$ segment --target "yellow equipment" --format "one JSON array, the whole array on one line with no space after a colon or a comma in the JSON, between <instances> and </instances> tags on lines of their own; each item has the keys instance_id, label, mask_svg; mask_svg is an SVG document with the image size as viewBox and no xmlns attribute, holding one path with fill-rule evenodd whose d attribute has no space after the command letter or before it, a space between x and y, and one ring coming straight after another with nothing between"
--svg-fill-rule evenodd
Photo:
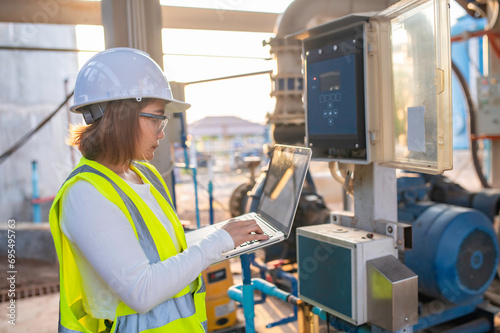
<instances>
[{"instance_id":1,"label":"yellow equipment","mask_svg":"<svg viewBox=\"0 0 500 333\"><path fill-rule=\"evenodd\" d=\"M206 285L206 306L208 331L212 331L230 327L236 323L236 303L227 296L227 289L233 285L233 279L229 264L227 260L211 266L202 272Z\"/></svg>"}]
</instances>

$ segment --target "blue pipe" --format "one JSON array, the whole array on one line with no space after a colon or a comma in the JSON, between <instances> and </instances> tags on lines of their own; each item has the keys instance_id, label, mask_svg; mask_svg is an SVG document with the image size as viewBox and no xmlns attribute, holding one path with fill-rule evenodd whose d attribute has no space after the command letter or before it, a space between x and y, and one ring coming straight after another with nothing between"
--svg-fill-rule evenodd
<instances>
[{"instance_id":1,"label":"blue pipe","mask_svg":"<svg viewBox=\"0 0 500 333\"><path fill-rule=\"evenodd\" d=\"M184 113L183 112L178 114L180 119L181 135L181 144L184 149L185 155L185 160L187 164L187 160L188 161L186 152L187 144L186 145L187 137L185 125Z\"/></svg>"},{"instance_id":2,"label":"blue pipe","mask_svg":"<svg viewBox=\"0 0 500 333\"><path fill-rule=\"evenodd\" d=\"M268 268L264 265L262 265L255 261L255 253L249 253L248 255L249 261L251 265L258 268L259 269L261 278L265 280L266 272L268 272ZM266 294L262 293L261 295L261 299L257 300L254 300L255 304L260 304L265 302L266 300Z\"/></svg>"},{"instance_id":3,"label":"blue pipe","mask_svg":"<svg viewBox=\"0 0 500 333\"><path fill-rule=\"evenodd\" d=\"M213 185L211 180L209 180L208 184L209 202L209 212L210 224L211 226L214 222L214 218L213 199Z\"/></svg>"},{"instance_id":4,"label":"blue pipe","mask_svg":"<svg viewBox=\"0 0 500 333\"><path fill-rule=\"evenodd\" d=\"M292 295L295 295L293 296L298 297L298 286L297 279L291 274L286 272L281 269L278 269L277 274L277 278L282 278L290 281L291 283L292 291Z\"/></svg>"},{"instance_id":5,"label":"blue pipe","mask_svg":"<svg viewBox=\"0 0 500 333\"><path fill-rule=\"evenodd\" d=\"M241 300L239 301L243 306L246 328L246 332L251 333L255 333L254 316L254 305L255 307L251 274L250 265L251 259L250 254L244 254L240 256L242 271L243 285L241 288ZM251 202L250 211L255 211L258 204L258 200L254 197ZM230 295L236 296L236 290ZM235 300L239 300L230 296L228 296Z\"/></svg>"},{"instance_id":6,"label":"blue pipe","mask_svg":"<svg viewBox=\"0 0 500 333\"><path fill-rule=\"evenodd\" d=\"M171 177L172 183L172 187L171 192L170 190L173 206L173 208L176 209L176 194L175 189L176 181L174 169L172 169Z\"/></svg>"},{"instance_id":7,"label":"blue pipe","mask_svg":"<svg viewBox=\"0 0 500 333\"><path fill-rule=\"evenodd\" d=\"M291 274L286 272L281 269L277 269L277 278L281 279L285 279L291 282L292 292L291 294L296 297L298 297L298 286L297 279ZM297 320L298 316L298 310L296 306L294 308L294 314L291 316L284 318L273 323L268 324L266 327L269 328L280 325L295 321Z\"/></svg>"},{"instance_id":8,"label":"blue pipe","mask_svg":"<svg viewBox=\"0 0 500 333\"><path fill-rule=\"evenodd\" d=\"M245 254L240 256L241 261L243 281L242 292L242 302L246 326L246 332L250 333L254 333L255 331L254 319L255 315L254 310L254 296L251 276L250 263L250 258L248 254Z\"/></svg>"},{"instance_id":9,"label":"blue pipe","mask_svg":"<svg viewBox=\"0 0 500 333\"><path fill-rule=\"evenodd\" d=\"M277 269L277 278L281 278L289 280L291 282L292 290L292 295L296 297L298 296L298 288L297 279L291 274L285 272L281 269ZM294 315L286 317L266 325L267 328L272 328L272 327L288 323L297 320L298 314L297 307L294 307ZM262 265L255 261L255 253L249 254L251 264L256 267L260 270L261 279L265 281L265 273L269 271L268 266ZM254 303L259 304L265 302L267 293L262 292L262 298ZM255 279L252 280L255 281Z\"/></svg>"},{"instance_id":10,"label":"blue pipe","mask_svg":"<svg viewBox=\"0 0 500 333\"><path fill-rule=\"evenodd\" d=\"M259 278L252 278L250 287L253 286L249 291L253 293L254 288L261 291L264 294L275 297L291 304L297 305L299 298L292 294L280 289L271 283ZM245 297L245 285L231 286L228 291L228 297L243 304L243 308L245 319L251 318L252 330L250 332L254 332L254 324L253 320L254 316L253 301L253 297L249 298ZM336 317L331 316L329 319L332 326L336 329L351 333L367 333L371 332L371 328L367 325L360 326L356 326ZM327 320L325 311L317 307L313 307L312 312L317 315L323 320ZM281 319L279 324L284 324L292 321L290 317ZM270 328L277 325L268 324L265 328ZM248 332L249 324L248 320L246 323Z\"/></svg>"},{"instance_id":11,"label":"blue pipe","mask_svg":"<svg viewBox=\"0 0 500 333\"><path fill-rule=\"evenodd\" d=\"M228 291L228 296L232 299L243 304L244 314L246 321L246 328L248 332L255 332L254 324L253 320L254 316L253 297L249 298L245 296L245 286L250 287L249 290L253 295L253 288L259 290L264 294L275 297L284 301L295 305L299 302L299 298L291 294L280 289L273 284L259 278L253 278L251 281L251 285L239 285L231 286ZM331 325L336 329L351 333L370 333L371 329L368 325L356 326L336 317L330 316L329 320ZM323 320L327 320L326 312L320 308L313 306L311 311ZM249 323L251 326L251 330L249 331ZM266 325L267 329L272 326ZM247 320L251 318L250 322Z\"/></svg>"},{"instance_id":12,"label":"blue pipe","mask_svg":"<svg viewBox=\"0 0 500 333\"><path fill-rule=\"evenodd\" d=\"M190 164L189 161L189 159L187 151L187 146L186 146L182 149L184 149L184 156L185 164L185 168L188 169Z\"/></svg>"},{"instance_id":13,"label":"blue pipe","mask_svg":"<svg viewBox=\"0 0 500 333\"><path fill-rule=\"evenodd\" d=\"M229 298L238 302L243 305L245 321L245 332L251 333L255 333L254 320L255 312L254 314L254 309L251 303L253 303L251 298L247 297L248 295L252 296L253 292L253 288L252 285L234 285L229 288L227 292Z\"/></svg>"},{"instance_id":14,"label":"blue pipe","mask_svg":"<svg viewBox=\"0 0 500 333\"><path fill-rule=\"evenodd\" d=\"M254 289L260 290L264 294L276 297L286 302L297 304L298 298L289 293L281 290L273 284L259 278L252 278L250 284L246 284L234 286L231 286L228 291L228 296L232 299L242 304L246 323L246 332L255 332L254 321L254 304L253 293ZM270 328L274 326L287 323L297 319L290 320L290 316L281 320L277 323L269 324L265 327Z\"/></svg>"},{"instance_id":15,"label":"blue pipe","mask_svg":"<svg viewBox=\"0 0 500 333\"><path fill-rule=\"evenodd\" d=\"M40 198L39 191L39 178L37 168L37 161L32 161L32 199L38 199ZM36 203L34 204L33 205L33 222L36 223L40 223L41 221L41 208L40 204Z\"/></svg>"},{"instance_id":16,"label":"blue pipe","mask_svg":"<svg viewBox=\"0 0 500 333\"><path fill-rule=\"evenodd\" d=\"M242 285L234 285L229 288L227 293L229 297L230 298L240 303L243 303L243 298Z\"/></svg>"},{"instance_id":17,"label":"blue pipe","mask_svg":"<svg viewBox=\"0 0 500 333\"><path fill-rule=\"evenodd\" d=\"M193 180L194 184L195 196L195 203L196 217L197 227L199 230L200 226L200 221L199 206L198 197L197 178L197 171L196 167L193 167L192 170Z\"/></svg>"},{"instance_id":18,"label":"blue pipe","mask_svg":"<svg viewBox=\"0 0 500 333\"><path fill-rule=\"evenodd\" d=\"M270 271L266 265L262 265L255 260L255 253L250 253L249 256L250 261L251 265L259 269L260 273L260 277L265 280L266 278L266 272ZM263 295L264 300L265 299L265 295Z\"/></svg>"},{"instance_id":19,"label":"blue pipe","mask_svg":"<svg viewBox=\"0 0 500 333\"><path fill-rule=\"evenodd\" d=\"M297 303L298 299L296 296L282 290L273 284L263 279L257 278L252 279L254 288L260 290L263 295L267 295L276 297L286 302L294 304L294 315L289 316L268 324L267 323L266 328L271 328L280 325L286 324L297 320Z\"/></svg>"},{"instance_id":20,"label":"blue pipe","mask_svg":"<svg viewBox=\"0 0 500 333\"><path fill-rule=\"evenodd\" d=\"M291 294L280 289L275 285L265 280L258 278L253 278L252 281L254 288L259 290L263 293L267 294L267 295L276 297L286 302L289 302L293 304L296 304L298 298Z\"/></svg>"}]
</instances>

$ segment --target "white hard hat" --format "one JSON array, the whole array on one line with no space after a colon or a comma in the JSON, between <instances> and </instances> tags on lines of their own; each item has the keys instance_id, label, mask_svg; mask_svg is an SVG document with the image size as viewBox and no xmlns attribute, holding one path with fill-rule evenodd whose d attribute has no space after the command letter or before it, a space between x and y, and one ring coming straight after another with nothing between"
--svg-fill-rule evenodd
<instances>
[{"instance_id":1,"label":"white hard hat","mask_svg":"<svg viewBox=\"0 0 500 333\"><path fill-rule=\"evenodd\" d=\"M87 61L78 74L75 85L74 96L74 104L70 108L71 112L83 113L86 123L89 124L101 117L107 102L133 98L139 101L143 98L153 98L167 101L166 111L181 112L189 108L190 104L174 99L166 76L154 60L145 52L131 48L111 48L97 54Z\"/></svg>"}]
</instances>

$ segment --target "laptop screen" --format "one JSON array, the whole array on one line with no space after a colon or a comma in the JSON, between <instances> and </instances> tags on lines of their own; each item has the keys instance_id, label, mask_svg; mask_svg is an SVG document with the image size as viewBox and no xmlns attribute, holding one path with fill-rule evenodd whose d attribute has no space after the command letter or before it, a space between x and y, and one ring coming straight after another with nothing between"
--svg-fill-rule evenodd
<instances>
[{"instance_id":1,"label":"laptop screen","mask_svg":"<svg viewBox=\"0 0 500 333\"><path fill-rule=\"evenodd\" d=\"M306 174L309 165L311 152L310 148L275 145L271 158L257 212L284 233L288 236L290 232Z\"/></svg>"}]
</instances>

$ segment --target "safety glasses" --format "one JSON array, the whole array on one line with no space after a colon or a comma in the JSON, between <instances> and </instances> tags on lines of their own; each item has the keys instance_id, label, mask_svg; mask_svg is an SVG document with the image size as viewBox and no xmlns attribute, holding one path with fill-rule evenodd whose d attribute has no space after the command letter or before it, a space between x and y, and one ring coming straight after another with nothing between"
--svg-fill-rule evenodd
<instances>
[{"instance_id":1,"label":"safety glasses","mask_svg":"<svg viewBox=\"0 0 500 333\"><path fill-rule=\"evenodd\" d=\"M140 116L146 117L150 119L150 120L154 122L156 130L155 134L158 135L164 130L170 118L170 116L159 115L155 114L147 113L139 113Z\"/></svg>"}]
</instances>

